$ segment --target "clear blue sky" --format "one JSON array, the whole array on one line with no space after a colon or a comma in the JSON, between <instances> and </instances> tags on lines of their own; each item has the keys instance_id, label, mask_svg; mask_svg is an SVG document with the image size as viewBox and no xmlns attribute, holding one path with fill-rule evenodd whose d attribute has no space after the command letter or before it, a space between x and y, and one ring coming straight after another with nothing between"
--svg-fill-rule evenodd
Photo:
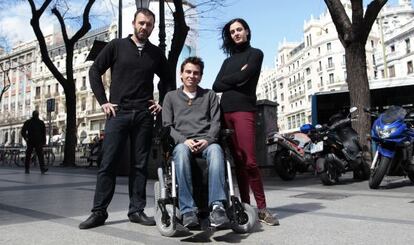
<instances>
[{"instance_id":1,"label":"clear blue sky","mask_svg":"<svg viewBox=\"0 0 414 245\"><path fill-rule=\"evenodd\" d=\"M273 67L278 45L285 38L289 41L295 41L299 42L303 40L303 28L304 20L309 20L311 15L317 17L327 9L324 0L237 0L226 0L231 6L221 9L214 20L200 20L200 28L203 29L217 30L208 32L204 31L200 32L199 46L199 51L198 55L204 59L205 65L205 72L201 85L210 89L225 57L220 48L221 41L220 38L221 33L218 29L231 19L238 17L244 18L248 23L252 31L252 36L251 45L264 51L264 58L263 67ZM394 5L398 0L389 0L388 2Z\"/></svg>"},{"instance_id":2,"label":"clear blue sky","mask_svg":"<svg viewBox=\"0 0 414 245\"><path fill-rule=\"evenodd\" d=\"M212 11L208 14L210 18L204 19L199 19L199 24L200 34L198 46L198 55L204 59L206 66L201 86L210 89L225 57L223 53L220 49L221 42L220 38L222 26L231 19L238 17L244 18L249 23L252 33L252 38L251 43L253 47L259 48L265 53L263 67L273 67L278 45L285 37L287 41L292 41L299 42L303 40L303 25L305 20L309 20L311 15L316 18L327 9L324 0L222 0L230 6ZM30 15L31 15L29 6L26 1L21 1L13 4L7 9L0 9L0 36L5 35L12 42L34 40L33 30L29 24ZM95 3L93 9L94 16L101 16L100 21L95 18L94 28L106 24L116 17L118 0L100 0ZM52 23L56 23L56 18L50 15L42 16L42 29L46 32L50 31ZM71 10L77 13L76 9L84 9L85 0L70 0L71 6ZM393 5L399 0L389 0L388 2ZM365 4L372 0L364 0ZM168 6L165 11L169 11ZM126 2L132 0L123 0Z\"/></svg>"}]
</instances>

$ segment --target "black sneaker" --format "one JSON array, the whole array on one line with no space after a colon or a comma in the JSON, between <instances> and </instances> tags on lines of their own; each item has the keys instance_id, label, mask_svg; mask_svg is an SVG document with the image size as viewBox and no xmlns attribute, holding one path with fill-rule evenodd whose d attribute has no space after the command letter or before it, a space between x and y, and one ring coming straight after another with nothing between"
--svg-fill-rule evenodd
<instances>
[{"instance_id":1,"label":"black sneaker","mask_svg":"<svg viewBox=\"0 0 414 245\"><path fill-rule=\"evenodd\" d=\"M30 174L30 170L29 169L25 169L25 174Z\"/></svg>"},{"instance_id":2,"label":"black sneaker","mask_svg":"<svg viewBox=\"0 0 414 245\"><path fill-rule=\"evenodd\" d=\"M210 225L214 227L218 227L223 225L229 222L225 209L221 206L216 206L211 212L209 217L210 223Z\"/></svg>"},{"instance_id":3,"label":"black sneaker","mask_svg":"<svg viewBox=\"0 0 414 245\"><path fill-rule=\"evenodd\" d=\"M48 168L42 168L41 170L41 174L45 174L48 170Z\"/></svg>"},{"instance_id":4,"label":"black sneaker","mask_svg":"<svg viewBox=\"0 0 414 245\"><path fill-rule=\"evenodd\" d=\"M101 226L105 223L105 221L108 217L108 215L106 211L95 211L83 222L79 224L79 229L88 229L96 227Z\"/></svg>"},{"instance_id":5,"label":"black sneaker","mask_svg":"<svg viewBox=\"0 0 414 245\"><path fill-rule=\"evenodd\" d=\"M192 211L185 213L182 216L183 222L183 226L186 227L193 227L198 225L199 223L197 215Z\"/></svg>"}]
</instances>

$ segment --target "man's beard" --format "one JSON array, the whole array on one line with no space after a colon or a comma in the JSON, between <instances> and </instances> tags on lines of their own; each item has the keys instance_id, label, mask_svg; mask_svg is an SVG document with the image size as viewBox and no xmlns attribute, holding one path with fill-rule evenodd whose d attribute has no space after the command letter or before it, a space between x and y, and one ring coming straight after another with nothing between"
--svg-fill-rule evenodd
<instances>
[{"instance_id":1,"label":"man's beard","mask_svg":"<svg viewBox=\"0 0 414 245\"><path fill-rule=\"evenodd\" d=\"M142 42L146 42L148 40L148 36L149 36L148 32L146 33L139 33L138 29L135 28L134 30L134 34L135 36L138 40L138 41Z\"/></svg>"}]
</instances>

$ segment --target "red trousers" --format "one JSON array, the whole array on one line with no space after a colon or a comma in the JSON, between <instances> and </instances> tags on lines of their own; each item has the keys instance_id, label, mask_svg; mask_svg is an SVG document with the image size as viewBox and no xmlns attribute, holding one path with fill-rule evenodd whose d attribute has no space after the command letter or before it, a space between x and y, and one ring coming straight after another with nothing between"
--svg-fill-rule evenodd
<instances>
[{"instance_id":1,"label":"red trousers","mask_svg":"<svg viewBox=\"0 0 414 245\"><path fill-rule=\"evenodd\" d=\"M240 193L241 201L250 204L249 187L251 188L255 198L257 206L260 210L266 208L266 201L260 172L257 166L256 156L255 141L256 130L255 125L255 112L229 112L224 114L224 121L226 128L234 129L234 133L232 136L232 140L230 147L234 160L236 171L236 175Z\"/></svg>"}]
</instances>

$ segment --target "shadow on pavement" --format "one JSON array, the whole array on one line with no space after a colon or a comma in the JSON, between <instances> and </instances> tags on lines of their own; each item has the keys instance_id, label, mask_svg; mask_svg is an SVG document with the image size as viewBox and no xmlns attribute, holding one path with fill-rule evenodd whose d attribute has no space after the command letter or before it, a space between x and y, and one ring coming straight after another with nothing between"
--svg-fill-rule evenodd
<instances>
[{"instance_id":1,"label":"shadow on pavement","mask_svg":"<svg viewBox=\"0 0 414 245\"><path fill-rule=\"evenodd\" d=\"M414 186L414 182L413 184L409 179L405 179L401 180L402 179L396 181L383 181L381 186L378 188L383 189L392 189L399 188L407 186ZM383 183L385 182L385 184Z\"/></svg>"},{"instance_id":2,"label":"shadow on pavement","mask_svg":"<svg viewBox=\"0 0 414 245\"><path fill-rule=\"evenodd\" d=\"M278 207L274 208L267 208L273 213L277 213L278 218L281 219L298 214L305 213L313 212L319 210L326 208L320 204L322 203L317 203L311 202L313 203L295 203Z\"/></svg>"}]
</instances>

